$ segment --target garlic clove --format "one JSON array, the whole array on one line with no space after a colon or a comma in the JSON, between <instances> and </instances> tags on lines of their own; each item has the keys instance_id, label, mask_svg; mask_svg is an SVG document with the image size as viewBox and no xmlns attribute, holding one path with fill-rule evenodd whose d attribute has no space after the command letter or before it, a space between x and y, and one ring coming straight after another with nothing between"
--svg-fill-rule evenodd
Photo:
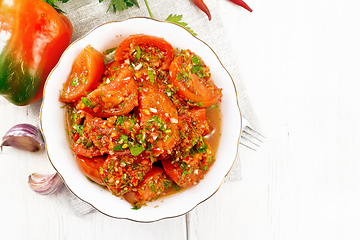
<instances>
[{"instance_id":1,"label":"garlic clove","mask_svg":"<svg viewBox=\"0 0 360 240\"><path fill-rule=\"evenodd\" d=\"M60 176L56 173L47 175L43 174L34 173L28 176L28 183L30 187L33 191L42 195L50 195L54 193L59 190L62 186L63 182Z\"/></svg>"},{"instance_id":2,"label":"garlic clove","mask_svg":"<svg viewBox=\"0 0 360 240\"><path fill-rule=\"evenodd\" d=\"M1 146L0 146L2 151L3 146L10 146L19 149L27 151L35 152L40 150L44 148L44 140L41 131L36 127L30 124L24 123L22 124L18 124L9 129L7 133L3 136Z\"/></svg>"}]
</instances>

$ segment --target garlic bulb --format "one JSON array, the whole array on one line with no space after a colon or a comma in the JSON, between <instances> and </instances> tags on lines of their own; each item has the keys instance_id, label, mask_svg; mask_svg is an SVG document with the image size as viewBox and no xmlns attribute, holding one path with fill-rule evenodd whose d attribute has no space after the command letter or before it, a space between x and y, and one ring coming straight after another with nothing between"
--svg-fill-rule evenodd
<instances>
[{"instance_id":1,"label":"garlic bulb","mask_svg":"<svg viewBox=\"0 0 360 240\"><path fill-rule=\"evenodd\" d=\"M1 146L0 146L2 151L3 146L9 146L17 148L23 150L34 152L38 151L44 148L44 139L43 139L41 131L36 127L30 124L24 123L22 124L18 124L9 129L7 133L3 136Z\"/></svg>"},{"instance_id":2,"label":"garlic bulb","mask_svg":"<svg viewBox=\"0 0 360 240\"><path fill-rule=\"evenodd\" d=\"M28 183L29 185L32 190L37 193L44 195L50 195L54 193L62 187L63 183L63 182L60 176L56 173L48 175L34 173L30 175L29 174Z\"/></svg>"}]
</instances>

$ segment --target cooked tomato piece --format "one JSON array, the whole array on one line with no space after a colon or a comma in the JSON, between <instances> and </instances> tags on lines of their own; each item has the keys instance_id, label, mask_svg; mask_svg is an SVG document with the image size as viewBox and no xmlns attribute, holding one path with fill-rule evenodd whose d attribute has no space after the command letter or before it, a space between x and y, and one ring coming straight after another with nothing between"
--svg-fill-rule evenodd
<instances>
[{"instance_id":1,"label":"cooked tomato piece","mask_svg":"<svg viewBox=\"0 0 360 240\"><path fill-rule=\"evenodd\" d=\"M105 68L102 78L102 81L105 82L108 80L110 80L110 81L116 78L122 70L124 67L124 66L123 62L115 61L111 61L113 62L108 63Z\"/></svg>"},{"instance_id":2,"label":"cooked tomato piece","mask_svg":"<svg viewBox=\"0 0 360 240\"><path fill-rule=\"evenodd\" d=\"M162 164L167 175L169 175L174 181L177 184L181 187L188 187L193 185L199 182L203 178L205 174L209 169L215 159L215 154L212 149L210 145L205 140L201 140L193 148L178 159L172 159L162 160Z\"/></svg>"},{"instance_id":3,"label":"cooked tomato piece","mask_svg":"<svg viewBox=\"0 0 360 240\"><path fill-rule=\"evenodd\" d=\"M111 79L107 78L106 81L85 97L81 97L81 102L78 103L77 108L79 110L83 110L94 115L98 117L106 117L123 115L128 113L136 106L138 106L138 93L137 86L131 76L131 72L127 67L121 69L117 76L115 76Z\"/></svg>"},{"instance_id":4,"label":"cooked tomato piece","mask_svg":"<svg viewBox=\"0 0 360 240\"><path fill-rule=\"evenodd\" d=\"M100 167L103 167L103 165L105 161L107 156L105 155L90 158L79 155L77 155L76 158L77 163L81 172L90 179L95 182L99 184L104 186L105 185L101 178L101 176L99 172Z\"/></svg>"},{"instance_id":5,"label":"cooked tomato piece","mask_svg":"<svg viewBox=\"0 0 360 240\"><path fill-rule=\"evenodd\" d=\"M98 148L95 146L90 142L90 146L88 146L82 142L79 143L75 142L75 143L71 145L71 149L75 154L83 156L90 157L98 156L102 155L102 153L99 148Z\"/></svg>"},{"instance_id":6,"label":"cooked tomato piece","mask_svg":"<svg viewBox=\"0 0 360 240\"><path fill-rule=\"evenodd\" d=\"M178 125L179 129L179 134L180 138L175 147L175 156L176 152L180 152L189 151L196 143L202 139L202 137L210 133L212 129L207 118L206 114L206 110L203 108L195 108L191 109L186 109L184 113L179 116L179 121Z\"/></svg>"},{"instance_id":7,"label":"cooked tomato piece","mask_svg":"<svg viewBox=\"0 0 360 240\"><path fill-rule=\"evenodd\" d=\"M91 91L96 88L101 79L104 69L104 64L102 54L98 51L90 46L88 46L78 55L73 64L71 70L70 75L65 83L61 92L59 100L63 102L75 102L79 100L86 95L86 93Z\"/></svg>"},{"instance_id":8,"label":"cooked tomato piece","mask_svg":"<svg viewBox=\"0 0 360 240\"><path fill-rule=\"evenodd\" d=\"M125 194L124 198L136 208L140 208L143 205L148 201L151 201L156 199L162 195L164 195L167 190L172 187L174 183L173 183L172 179L167 176L165 172L162 168L157 166L153 166L151 170L144 176L144 180L135 188Z\"/></svg>"},{"instance_id":9,"label":"cooked tomato piece","mask_svg":"<svg viewBox=\"0 0 360 240\"><path fill-rule=\"evenodd\" d=\"M135 187L142 181L145 175L151 168L151 160L141 155L137 156L128 155L124 155L120 157L114 156L109 155L100 171L101 176L102 180L106 185L110 192L116 196L121 196Z\"/></svg>"},{"instance_id":10,"label":"cooked tomato piece","mask_svg":"<svg viewBox=\"0 0 360 240\"><path fill-rule=\"evenodd\" d=\"M170 80L177 94L188 104L192 106L204 107L208 107L216 103L221 99L222 95L221 90L214 83L211 78L211 74L208 65L207 67L201 58L194 53L189 50L184 50L179 56L175 58L170 67L169 72L170 76Z\"/></svg>"},{"instance_id":11,"label":"cooked tomato piece","mask_svg":"<svg viewBox=\"0 0 360 240\"><path fill-rule=\"evenodd\" d=\"M174 57L174 51L172 46L166 41L162 38L140 34L132 35L121 42L118 47L115 53L114 57L116 61L121 61L129 59L132 64L137 68L146 67L146 66L163 70L168 70L171 63Z\"/></svg>"},{"instance_id":12,"label":"cooked tomato piece","mask_svg":"<svg viewBox=\"0 0 360 240\"><path fill-rule=\"evenodd\" d=\"M140 71L135 71L133 75L136 83L138 87L147 87L152 88L155 90L159 90L159 88L157 82L157 77L156 72L158 71L152 70L138 70Z\"/></svg>"},{"instance_id":13,"label":"cooked tomato piece","mask_svg":"<svg viewBox=\"0 0 360 240\"><path fill-rule=\"evenodd\" d=\"M140 118L140 123L146 143L149 144L155 157L163 153L169 151L174 147L179 138L178 127L178 117L177 110L169 99L162 93L151 88L141 88L139 102L140 100L140 104L138 110Z\"/></svg>"},{"instance_id":14,"label":"cooked tomato piece","mask_svg":"<svg viewBox=\"0 0 360 240\"><path fill-rule=\"evenodd\" d=\"M98 118L96 117L86 122L83 131L91 140L97 148L99 148L102 153L107 153L111 154L122 155L121 153L117 154L117 152L123 152L129 148L136 147L134 144L136 143L134 139L132 139L132 135L136 136L140 129L140 126L137 119L132 115L125 115L123 116L115 117L111 117L106 119Z\"/></svg>"},{"instance_id":15,"label":"cooked tomato piece","mask_svg":"<svg viewBox=\"0 0 360 240\"><path fill-rule=\"evenodd\" d=\"M210 133L211 131L212 130L206 115L206 109L202 108L195 108L191 109L187 109L183 114L179 115L179 130L184 133L185 132L188 134L189 131L195 132L200 136L204 136Z\"/></svg>"}]
</instances>

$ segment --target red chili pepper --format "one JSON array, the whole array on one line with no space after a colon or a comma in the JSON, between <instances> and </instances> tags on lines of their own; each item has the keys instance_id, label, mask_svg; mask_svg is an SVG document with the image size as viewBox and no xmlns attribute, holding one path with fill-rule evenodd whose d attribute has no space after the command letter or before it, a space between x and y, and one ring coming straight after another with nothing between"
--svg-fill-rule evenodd
<instances>
[{"instance_id":1,"label":"red chili pepper","mask_svg":"<svg viewBox=\"0 0 360 240\"><path fill-rule=\"evenodd\" d=\"M205 3L204 4L203 0L191 0L194 4L208 16L210 22L211 18L211 15L209 10Z\"/></svg>"},{"instance_id":2,"label":"red chili pepper","mask_svg":"<svg viewBox=\"0 0 360 240\"><path fill-rule=\"evenodd\" d=\"M251 12L254 11L242 0L228 0L242 7Z\"/></svg>"},{"instance_id":3,"label":"red chili pepper","mask_svg":"<svg viewBox=\"0 0 360 240\"><path fill-rule=\"evenodd\" d=\"M73 138L73 141L76 142L79 138L79 134L80 133L76 132Z\"/></svg>"}]
</instances>

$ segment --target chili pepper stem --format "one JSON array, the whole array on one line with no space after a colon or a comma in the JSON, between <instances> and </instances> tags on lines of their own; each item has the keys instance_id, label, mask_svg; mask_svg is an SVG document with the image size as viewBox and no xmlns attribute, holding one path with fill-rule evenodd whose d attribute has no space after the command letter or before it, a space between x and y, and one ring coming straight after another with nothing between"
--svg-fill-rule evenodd
<instances>
[{"instance_id":1,"label":"chili pepper stem","mask_svg":"<svg viewBox=\"0 0 360 240\"><path fill-rule=\"evenodd\" d=\"M148 11L151 18L154 18L151 11L149 6L147 0L144 0L145 3Z\"/></svg>"}]
</instances>

